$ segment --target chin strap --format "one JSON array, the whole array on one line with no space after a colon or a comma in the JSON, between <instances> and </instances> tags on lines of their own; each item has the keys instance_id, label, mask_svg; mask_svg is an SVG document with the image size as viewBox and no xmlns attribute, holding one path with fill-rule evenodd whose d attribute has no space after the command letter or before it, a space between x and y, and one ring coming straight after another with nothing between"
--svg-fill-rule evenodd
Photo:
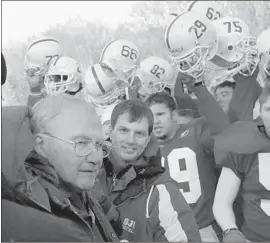
<instances>
[{"instance_id":1,"label":"chin strap","mask_svg":"<svg viewBox=\"0 0 270 243\"><path fill-rule=\"evenodd\" d=\"M73 92L71 91L67 91L64 93L71 95L75 96L73 95L75 95L83 89L83 86L81 82L80 85L80 86L78 90Z\"/></svg>"}]
</instances>

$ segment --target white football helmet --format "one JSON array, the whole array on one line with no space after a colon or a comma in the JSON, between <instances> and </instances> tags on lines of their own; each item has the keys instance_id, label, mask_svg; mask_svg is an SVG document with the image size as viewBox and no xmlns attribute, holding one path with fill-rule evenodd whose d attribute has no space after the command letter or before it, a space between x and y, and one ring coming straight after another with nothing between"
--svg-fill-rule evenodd
<instances>
[{"instance_id":1,"label":"white football helmet","mask_svg":"<svg viewBox=\"0 0 270 243\"><path fill-rule=\"evenodd\" d=\"M84 74L83 87L84 87L85 95L86 99L90 102L92 102L95 106L100 107L105 107L114 103L118 101L118 97L122 94L121 93L115 81L115 77L108 77L105 73L103 69L100 64L95 64L87 69Z\"/></svg>"},{"instance_id":2,"label":"white football helmet","mask_svg":"<svg viewBox=\"0 0 270 243\"><path fill-rule=\"evenodd\" d=\"M50 67L45 76L44 82L47 94L51 95L54 94L68 92L77 92L81 89L82 83L82 73L81 68L78 62L74 59L70 57L66 56L62 56L52 65Z\"/></svg>"},{"instance_id":3,"label":"white football helmet","mask_svg":"<svg viewBox=\"0 0 270 243\"><path fill-rule=\"evenodd\" d=\"M171 58L176 63L178 68L180 72L185 73L197 79L202 79L204 71L205 61L211 59L215 55L217 47L217 41L216 32L210 21L206 18L194 12L188 11L180 15L173 20L168 27L165 32L165 43L168 50Z\"/></svg>"},{"instance_id":4,"label":"white football helmet","mask_svg":"<svg viewBox=\"0 0 270 243\"><path fill-rule=\"evenodd\" d=\"M165 23L165 30L168 26L178 15L177 13L170 13L166 16Z\"/></svg>"},{"instance_id":5,"label":"white football helmet","mask_svg":"<svg viewBox=\"0 0 270 243\"><path fill-rule=\"evenodd\" d=\"M223 17L224 13L224 8L223 4L217 1L201 1L195 0L189 5L188 10L189 11L195 12L207 18L211 21L215 20L219 18Z\"/></svg>"},{"instance_id":6,"label":"white football helmet","mask_svg":"<svg viewBox=\"0 0 270 243\"><path fill-rule=\"evenodd\" d=\"M110 77L114 77L126 83L131 83L134 76L136 72L136 70L139 66L140 54L139 50L136 45L127 40L123 39L119 39L109 42L103 49L100 58L99 62L104 69L104 72Z\"/></svg>"},{"instance_id":7,"label":"white football helmet","mask_svg":"<svg viewBox=\"0 0 270 243\"><path fill-rule=\"evenodd\" d=\"M258 52L255 46L256 40L251 36L249 27L245 22L240 19L233 17L222 17L212 22L216 30L218 41L218 49L216 54L210 61L214 64L224 69L228 69L231 73L235 70L234 75L238 72L246 76L248 75L252 75L255 70L258 63ZM239 66L241 67L239 70Z\"/></svg>"},{"instance_id":8,"label":"white football helmet","mask_svg":"<svg viewBox=\"0 0 270 243\"><path fill-rule=\"evenodd\" d=\"M136 75L139 79L141 82L141 88L139 92L142 90L149 95L163 90L167 87L171 89L173 85L174 77L175 73L173 68L171 64L167 61L157 56L152 56L145 59L141 62L140 67L137 71Z\"/></svg>"},{"instance_id":9,"label":"white football helmet","mask_svg":"<svg viewBox=\"0 0 270 243\"><path fill-rule=\"evenodd\" d=\"M257 45L260 55L260 64L265 71L268 76L270 76L270 28L265 30L258 36L257 41Z\"/></svg>"},{"instance_id":10,"label":"white football helmet","mask_svg":"<svg viewBox=\"0 0 270 243\"><path fill-rule=\"evenodd\" d=\"M25 57L25 71L27 76L32 77L38 75L44 77L44 76L48 69L51 64L53 64L64 54L63 49L59 42L55 39L51 37L41 37L31 42L27 49Z\"/></svg>"}]
</instances>

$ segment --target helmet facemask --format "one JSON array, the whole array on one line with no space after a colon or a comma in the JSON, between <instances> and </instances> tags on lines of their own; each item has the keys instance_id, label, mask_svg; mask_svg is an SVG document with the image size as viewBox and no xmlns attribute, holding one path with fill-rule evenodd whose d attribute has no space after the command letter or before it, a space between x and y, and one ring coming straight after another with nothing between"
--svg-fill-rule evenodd
<instances>
[{"instance_id":1,"label":"helmet facemask","mask_svg":"<svg viewBox=\"0 0 270 243\"><path fill-rule=\"evenodd\" d=\"M113 104L118 101L118 98L121 94L119 89L118 88L114 89L110 90L112 91L105 93L104 95L97 97L95 97L91 95L90 96L86 89L84 89L85 91L85 96L88 101L98 107L106 107L112 104Z\"/></svg>"},{"instance_id":2,"label":"helmet facemask","mask_svg":"<svg viewBox=\"0 0 270 243\"><path fill-rule=\"evenodd\" d=\"M101 62L100 64L104 71L108 77L114 77L118 80L122 81L128 84L131 82L136 73L136 71L138 67L137 65L130 66L125 63L121 62L120 61L113 58L111 58L111 60L107 62Z\"/></svg>"},{"instance_id":3,"label":"helmet facemask","mask_svg":"<svg viewBox=\"0 0 270 243\"><path fill-rule=\"evenodd\" d=\"M191 76L197 80L201 79L203 77L206 57L208 56L209 48L208 46L198 46L192 50L189 54L184 57L179 58L178 56L177 58L177 50L174 54L172 51L171 55L170 55L172 59L177 65L178 70L182 73L189 74L187 75Z\"/></svg>"},{"instance_id":4,"label":"helmet facemask","mask_svg":"<svg viewBox=\"0 0 270 243\"><path fill-rule=\"evenodd\" d=\"M269 51L263 52L260 57L260 63L267 75L270 76L270 49Z\"/></svg>"},{"instance_id":5,"label":"helmet facemask","mask_svg":"<svg viewBox=\"0 0 270 243\"><path fill-rule=\"evenodd\" d=\"M31 78L35 76L39 76L44 77L47 71L48 71L48 67L45 65L40 65L32 63L26 55L25 58L25 69L24 69L26 76Z\"/></svg>"},{"instance_id":6,"label":"helmet facemask","mask_svg":"<svg viewBox=\"0 0 270 243\"><path fill-rule=\"evenodd\" d=\"M45 79L44 82L47 94L52 95L52 94L63 93L67 91L77 91L72 88L76 88L71 86L77 84L76 86L78 86L77 89L77 90L80 88L80 84L81 80L79 76L75 74L67 73L61 72L63 73L55 72L50 72L45 75ZM71 87L72 89L73 90L69 90Z\"/></svg>"},{"instance_id":7,"label":"helmet facemask","mask_svg":"<svg viewBox=\"0 0 270 243\"><path fill-rule=\"evenodd\" d=\"M237 46L237 48L243 52L244 54L243 58L240 61L240 65L243 64L245 64L244 68L239 71L240 74L244 76L252 76L257 67L257 66L259 62L259 53L256 47L255 48L256 42L256 38L252 37L245 37L239 41L239 43Z\"/></svg>"}]
</instances>

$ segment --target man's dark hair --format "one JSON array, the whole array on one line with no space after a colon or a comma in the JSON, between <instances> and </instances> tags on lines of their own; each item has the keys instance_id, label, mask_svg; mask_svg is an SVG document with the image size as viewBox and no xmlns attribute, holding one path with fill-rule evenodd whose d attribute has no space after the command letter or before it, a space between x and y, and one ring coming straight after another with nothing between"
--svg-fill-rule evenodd
<instances>
[{"instance_id":1,"label":"man's dark hair","mask_svg":"<svg viewBox=\"0 0 270 243\"><path fill-rule=\"evenodd\" d=\"M152 112L144 103L138 100L126 100L116 105L112 112L111 119L111 125L113 130L115 126L119 117L120 116L124 114L128 114L130 123L140 121L145 117L148 121L149 125L148 130L149 134L151 134L153 129L154 119Z\"/></svg>"},{"instance_id":2,"label":"man's dark hair","mask_svg":"<svg viewBox=\"0 0 270 243\"><path fill-rule=\"evenodd\" d=\"M1 85L2 85L6 82L7 70L6 62L4 56L2 52L1 54Z\"/></svg>"},{"instance_id":3,"label":"man's dark hair","mask_svg":"<svg viewBox=\"0 0 270 243\"><path fill-rule=\"evenodd\" d=\"M168 94L164 92L160 92L156 93L155 93L151 95L150 95L146 101L146 103L148 106L149 107L154 104L165 104L171 111L175 111L178 108L174 98Z\"/></svg>"},{"instance_id":4,"label":"man's dark hair","mask_svg":"<svg viewBox=\"0 0 270 243\"><path fill-rule=\"evenodd\" d=\"M222 82L221 84L217 85L214 91L215 92L220 88L228 87L233 89L234 90L235 90L235 86L236 86L235 82L227 81Z\"/></svg>"},{"instance_id":5,"label":"man's dark hair","mask_svg":"<svg viewBox=\"0 0 270 243\"><path fill-rule=\"evenodd\" d=\"M171 94L171 89L169 87L165 87L164 90L164 92L167 92L170 96Z\"/></svg>"}]
</instances>

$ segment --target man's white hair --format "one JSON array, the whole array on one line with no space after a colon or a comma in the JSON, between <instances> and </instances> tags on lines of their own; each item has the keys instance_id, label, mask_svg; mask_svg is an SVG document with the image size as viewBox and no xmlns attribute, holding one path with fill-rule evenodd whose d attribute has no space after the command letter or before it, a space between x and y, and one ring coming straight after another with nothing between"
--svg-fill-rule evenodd
<instances>
[{"instance_id":1,"label":"man's white hair","mask_svg":"<svg viewBox=\"0 0 270 243\"><path fill-rule=\"evenodd\" d=\"M75 110L77 108L75 106L82 105L89 107L89 111L93 116L97 116L95 110L91 104L84 100L77 97L73 96L63 93L57 94L48 96L35 104L31 111L31 129L33 134L49 132L51 125L53 125L53 119L59 115L65 109L73 106Z\"/></svg>"}]
</instances>

